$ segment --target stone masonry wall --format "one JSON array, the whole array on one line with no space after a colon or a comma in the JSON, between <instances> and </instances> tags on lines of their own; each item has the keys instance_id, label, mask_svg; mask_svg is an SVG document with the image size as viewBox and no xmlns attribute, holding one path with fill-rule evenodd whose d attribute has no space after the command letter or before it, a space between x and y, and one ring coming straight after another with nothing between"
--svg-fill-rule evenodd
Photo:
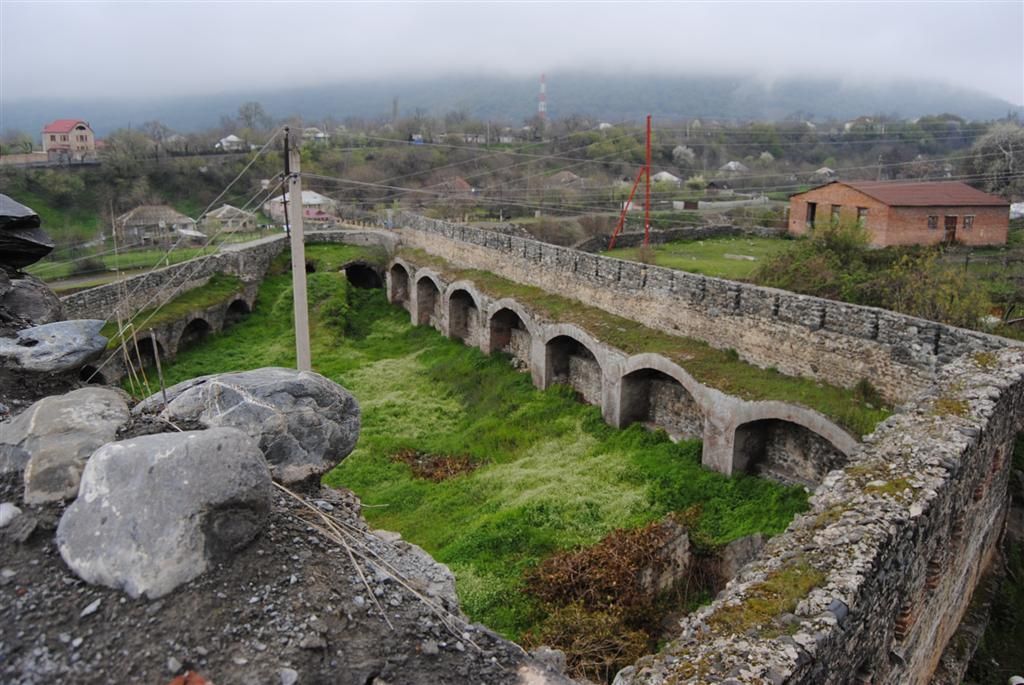
<instances>
[{"instance_id":1,"label":"stone masonry wall","mask_svg":"<svg viewBox=\"0 0 1024 685\"><path fill-rule=\"evenodd\" d=\"M458 265L490 271L513 281L534 285L581 301L670 334L694 337L720 348L734 348L744 360L762 367L773 367L786 374L811 377L849 388L864 378L870 380L889 401L900 403L928 385L939 366L969 351L999 349L1015 343L999 338L890 312L589 254L581 251L503 235L408 214L399 216L403 243L437 254Z\"/></svg>"},{"instance_id":2,"label":"stone masonry wall","mask_svg":"<svg viewBox=\"0 0 1024 685\"><path fill-rule=\"evenodd\" d=\"M691 395L678 383L673 381L655 379L650 381L648 388L648 420L671 435L689 439L702 437L704 425L704 418L698 406Z\"/></svg>"},{"instance_id":3,"label":"stone masonry wall","mask_svg":"<svg viewBox=\"0 0 1024 685\"><path fill-rule=\"evenodd\" d=\"M811 432L793 425L771 420L766 427L764 438L764 450L762 460L753 466L752 472L778 481L804 485L811 488L816 487L832 469L840 467L847 462L847 457L841 453L825 440Z\"/></svg>"},{"instance_id":4,"label":"stone masonry wall","mask_svg":"<svg viewBox=\"0 0 1024 685\"><path fill-rule=\"evenodd\" d=\"M569 365L567 382L578 392L585 402L600 406L602 397L602 383L601 370L596 360L591 357L579 355L569 355L568 361Z\"/></svg>"},{"instance_id":5,"label":"stone masonry wall","mask_svg":"<svg viewBox=\"0 0 1024 685\"><path fill-rule=\"evenodd\" d=\"M230 246L219 252L127 278L120 282L99 286L68 295L62 298L65 314L69 318L91 318L106 319L114 316L120 302L122 313L129 316L134 312L159 306L192 289L206 284L214 274L228 274L237 276L245 283L262 280L272 259L282 252L287 243L283 235L270 238L239 246Z\"/></svg>"},{"instance_id":6,"label":"stone masonry wall","mask_svg":"<svg viewBox=\"0 0 1024 685\"><path fill-rule=\"evenodd\" d=\"M1015 437L1024 424L1024 350L1013 348L993 354L967 355L941 369L935 386L917 396L903 411L884 422L844 470L831 472L812 499L812 510L794 520L785 533L772 539L756 560L745 566L714 602L684 619L678 639L618 675L615 685L651 685L711 682L822 684L858 682L882 685L928 683L995 551L1007 509L1010 462ZM764 608L766 597L778 596L779 588L794 595L766 614L750 607L752 597ZM810 590L795 590L797 577L811 577Z\"/></svg>"}]
</instances>

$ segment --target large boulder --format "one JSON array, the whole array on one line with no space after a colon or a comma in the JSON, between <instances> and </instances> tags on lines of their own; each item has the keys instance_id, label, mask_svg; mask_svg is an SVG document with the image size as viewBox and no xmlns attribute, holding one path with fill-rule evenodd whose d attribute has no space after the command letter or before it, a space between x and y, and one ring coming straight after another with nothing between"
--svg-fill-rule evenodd
<instances>
[{"instance_id":1,"label":"large boulder","mask_svg":"<svg viewBox=\"0 0 1024 685\"><path fill-rule=\"evenodd\" d=\"M35 211L5 195L0 195L0 264L19 269L34 263L53 250L54 244L48 235L42 231L40 218Z\"/></svg>"},{"instance_id":2,"label":"large boulder","mask_svg":"<svg viewBox=\"0 0 1024 685\"><path fill-rule=\"evenodd\" d=\"M7 283L0 283L0 311L4 312L5 317L17 322L22 326L41 325L64 319L62 303L53 291L40 279L29 274L16 273L12 276L7 274L1 279Z\"/></svg>"},{"instance_id":3,"label":"large boulder","mask_svg":"<svg viewBox=\"0 0 1024 685\"><path fill-rule=\"evenodd\" d=\"M171 421L197 421L204 426L226 426L240 429L257 440L278 482L293 483L320 476L341 462L353 449L359 436L360 412L356 399L341 386L314 372L302 372L291 369L270 367L244 372L212 375L189 380L167 389L167 405L161 392L136 405L134 412L156 414Z\"/></svg>"},{"instance_id":4,"label":"large boulder","mask_svg":"<svg viewBox=\"0 0 1024 685\"><path fill-rule=\"evenodd\" d=\"M42 398L9 422L0 425L0 472L24 470L26 503L34 504L74 497L78 490L80 476L86 459L101 445L114 440L117 430L128 422L130 413L122 391L101 387L87 387L64 394Z\"/></svg>"},{"instance_id":5,"label":"large boulder","mask_svg":"<svg viewBox=\"0 0 1024 685\"><path fill-rule=\"evenodd\" d=\"M0 338L0 366L13 371L54 374L77 369L102 354L107 345L107 338L99 334L105 322L98 320L71 320L57 322L23 329L17 332L13 338Z\"/></svg>"},{"instance_id":6,"label":"large boulder","mask_svg":"<svg viewBox=\"0 0 1024 685\"><path fill-rule=\"evenodd\" d=\"M256 443L243 432L228 427L205 430L158 434L110 443L97 450L86 465L78 499L67 508L57 528L57 544L64 561L82 580L126 591L132 597L160 597L204 572L211 564L224 561L251 541L263 527L272 502L272 483L269 469Z\"/></svg>"}]
</instances>

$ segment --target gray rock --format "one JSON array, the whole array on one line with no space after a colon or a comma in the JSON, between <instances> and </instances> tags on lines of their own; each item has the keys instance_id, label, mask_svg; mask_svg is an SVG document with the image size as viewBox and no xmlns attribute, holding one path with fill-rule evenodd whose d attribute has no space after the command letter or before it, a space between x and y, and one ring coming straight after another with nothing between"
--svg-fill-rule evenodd
<instances>
[{"instance_id":1,"label":"gray rock","mask_svg":"<svg viewBox=\"0 0 1024 685\"><path fill-rule=\"evenodd\" d=\"M34 326L60 321L63 317L63 308L60 300L52 290L40 279L28 274L22 274L10 279L0 291L0 309L5 310L27 325Z\"/></svg>"},{"instance_id":2,"label":"gray rock","mask_svg":"<svg viewBox=\"0 0 1024 685\"><path fill-rule=\"evenodd\" d=\"M138 413L156 413L172 421L181 420L198 421L207 426L225 426L240 429L257 440L273 470L274 479L284 483L292 483L321 475L340 463L353 450L359 434L360 413L357 401L346 389L316 373L272 367L244 372L221 374L196 378L167 389L168 404L164 408L162 394L158 393L140 403L133 410Z\"/></svg>"},{"instance_id":3,"label":"gray rock","mask_svg":"<svg viewBox=\"0 0 1024 685\"><path fill-rule=\"evenodd\" d=\"M14 504L9 502L0 503L0 529L5 527L19 515L21 514L21 510Z\"/></svg>"},{"instance_id":4,"label":"gray rock","mask_svg":"<svg viewBox=\"0 0 1024 685\"><path fill-rule=\"evenodd\" d=\"M727 580L735 577L743 566L754 558L760 551L764 545L764 540L760 532L752 535L737 539L723 547L719 553L720 561L720 572L722 577Z\"/></svg>"},{"instance_id":5,"label":"gray rock","mask_svg":"<svg viewBox=\"0 0 1024 685\"><path fill-rule=\"evenodd\" d=\"M18 331L14 338L0 338L0 366L6 366L12 370L36 373L58 373L76 369L99 356L106 349L107 338L99 334L105 322L98 320L84 319L58 322L35 326Z\"/></svg>"},{"instance_id":6,"label":"gray rock","mask_svg":"<svg viewBox=\"0 0 1024 685\"><path fill-rule=\"evenodd\" d=\"M94 453L83 472L80 496L65 512L57 529L57 546L66 563L83 580L123 590L133 597L159 597L206 571L210 564L225 560L259 533L271 506L272 485L268 466L252 439L236 429L217 428L208 430L151 435L105 445Z\"/></svg>"},{"instance_id":7,"label":"gray rock","mask_svg":"<svg viewBox=\"0 0 1024 685\"><path fill-rule=\"evenodd\" d=\"M297 671L293 669L285 667L278 670L281 685L294 685L297 683L299 675Z\"/></svg>"},{"instance_id":8,"label":"gray rock","mask_svg":"<svg viewBox=\"0 0 1024 685\"><path fill-rule=\"evenodd\" d=\"M556 673L564 674L566 669L567 663L566 655L563 651L542 645L529 653L534 659Z\"/></svg>"},{"instance_id":9,"label":"gray rock","mask_svg":"<svg viewBox=\"0 0 1024 685\"><path fill-rule=\"evenodd\" d=\"M64 394L42 398L2 427L0 434L0 470L6 472L24 469L25 503L35 504L73 497L77 494L80 476L85 460L100 446L113 440L118 429L128 421L130 414L122 392L111 388L87 387Z\"/></svg>"}]
</instances>

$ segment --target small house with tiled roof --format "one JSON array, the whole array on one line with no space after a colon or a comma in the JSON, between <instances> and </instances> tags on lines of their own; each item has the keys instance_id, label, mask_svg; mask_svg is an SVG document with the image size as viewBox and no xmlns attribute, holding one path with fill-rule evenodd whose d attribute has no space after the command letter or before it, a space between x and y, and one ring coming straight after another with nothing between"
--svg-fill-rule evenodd
<instances>
[{"instance_id":1,"label":"small house with tiled roof","mask_svg":"<svg viewBox=\"0 0 1024 685\"><path fill-rule=\"evenodd\" d=\"M892 181L834 181L790 197L788 231L792 235L807 235L817 227L842 222L859 222L867 229L873 246L920 245L958 242L967 245L1001 245L1007 242L1009 215L1009 203L1003 198L986 193L958 181L920 182Z\"/></svg>"},{"instance_id":2,"label":"small house with tiled roof","mask_svg":"<svg viewBox=\"0 0 1024 685\"><path fill-rule=\"evenodd\" d=\"M255 230L257 226L256 215L252 212L240 209L228 204L225 204L202 217L202 227L208 231L229 233Z\"/></svg>"},{"instance_id":3,"label":"small house with tiled roof","mask_svg":"<svg viewBox=\"0 0 1024 685\"><path fill-rule=\"evenodd\" d=\"M46 125L43 129L41 134L43 150L51 160L70 161L86 161L94 158L96 153L96 142L95 135L88 122L76 119L58 119Z\"/></svg>"},{"instance_id":4,"label":"small house with tiled roof","mask_svg":"<svg viewBox=\"0 0 1024 685\"><path fill-rule=\"evenodd\" d=\"M205 238L204 234L196 230L196 221L166 205L142 205L116 218L115 227L122 246L131 247L152 244L164 244L181 240L188 242Z\"/></svg>"}]
</instances>

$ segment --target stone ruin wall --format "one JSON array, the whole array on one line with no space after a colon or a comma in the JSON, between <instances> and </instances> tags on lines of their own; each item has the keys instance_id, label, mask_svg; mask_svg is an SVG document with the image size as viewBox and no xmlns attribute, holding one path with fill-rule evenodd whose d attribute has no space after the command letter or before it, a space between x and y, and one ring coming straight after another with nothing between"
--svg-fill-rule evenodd
<instances>
[{"instance_id":1,"label":"stone ruin wall","mask_svg":"<svg viewBox=\"0 0 1024 685\"><path fill-rule=\"evenodd\" d=\"M833 471L814 495L811 511L798 517L783 534L772 539L757 560L745 566L714 602L683 620L680 637L659 654L646 657L619 675L615 685L715 682L731 677L743 682L904 684L928 682L969 604L975 589L997 550L1008 505L1008 481L1014 440L1024 421L1024 352L1018 348L975 359L968 355L941 370L937 386L915 398L904 413L892 416L871 436L865 449L842 471ZM742 608L763 580L797 562L811 564L825 578L798 602L787 625L755 628L736 636L717 621Z\"/></svg>"},{"instance_id":2,"label":"stone ruin wall","mask_svg":"<svg viewBox=\"0 0 1024 685\"><path fill-rule=\"evenodd\" d=\"M256 242L241 248L232 247L215 253L126 278L121 281L86 289L61 298L67 318L87 318L106 319L114 317L120 303L122 315L129 316L134 312L162 305L190 290L204 285L216 274L234 275L245 283L262 281L272 260L284 250L286 243L283 235L275 238Z\"/></svg>"},{"instance_id":3,"label":"stone ruin wall","mask_svg":"<svg viewBox=\"0 0 1024 685\"><path fill-rule=\"evenodd\" d=\"M463 226L406 213L397 218L403 244L443 256L456 265L490 271L508 279L564 295L665 332L699 339L719 348L734 348L745 361L795 376L806 376L850 388L863 379L869 380L891 402L900 403L927 386L940 366L973 349L999 349L1013 343L1001 338L931 322L875 308L859 306L584 253L580 251Z\"/></svg>"},{"instance_id":4,"label":"stone ruin wall","mask_svg":"<svg viewBox=\"0 0 1024 685\"><path fill-rule=\"evenodd\" d=\"M288 242L286 235L277 235L250 243L224 246L219 252L126 278L120 282L97 286L65 296L61 298L67 318L93 318L104 319L115 316L118 304L123 301L122 312L127 314L161 305L190 290L205 285L214 274L236 275L245 284L262 281L272 261L286 249ZM305 234L305 243L340 243L364 246L380 246L392 251L398 240L395 236L378 231L345 230L341 231L310 231Z\"/></svg>"}]
</instances>

